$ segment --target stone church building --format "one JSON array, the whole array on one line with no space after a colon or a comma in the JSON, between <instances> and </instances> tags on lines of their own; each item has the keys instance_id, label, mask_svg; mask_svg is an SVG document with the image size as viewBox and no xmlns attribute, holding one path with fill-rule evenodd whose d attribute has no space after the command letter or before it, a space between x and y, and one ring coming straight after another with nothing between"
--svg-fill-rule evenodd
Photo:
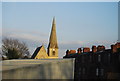
<instances>
[{"instance_id":1,"label":"stone church building","mask_svg":"<svg viewBox=\"0 0 120 81\"><path fill-rule=\"evenodd\" d=\"M52 27L52 28L51 32L48 46L47 51L46 51L44 46L43 45L37 48L33 54L31 58L33 59L37 59L48 58L58 58L58 45L57 41L56 28L55 18L53 18Z\"/></svg>"}]
</instances>

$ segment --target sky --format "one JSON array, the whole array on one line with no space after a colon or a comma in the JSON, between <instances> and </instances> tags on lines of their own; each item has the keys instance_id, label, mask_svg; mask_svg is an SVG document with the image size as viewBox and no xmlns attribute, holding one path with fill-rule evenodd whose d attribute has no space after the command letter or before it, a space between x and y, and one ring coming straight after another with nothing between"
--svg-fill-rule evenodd
<instances>
[{"instance_id":1,"label":"sky","mask_svg":"<svg viewBox=\"0 0 120 81\"><path fill-rule=\"evenodd\" d=\"M77 48L82 47L92 47L92 45L105 45L107 49L111 47L109 46L114 43L118 40L118 3L116 2L3 2L2 5L2 36L4 37L8 37L18 39L18 40L26 42L29 48L31 55L32 55L36 48L44 44L47 49L47 47L49 42L49 38L52 25L52 20L55 15L56 22L56 26L57 36L59 48L59 57L62 58L64 54L65 56L65 51L68 49L72 49L77 50Z\"/></svg>"}]
</instances>

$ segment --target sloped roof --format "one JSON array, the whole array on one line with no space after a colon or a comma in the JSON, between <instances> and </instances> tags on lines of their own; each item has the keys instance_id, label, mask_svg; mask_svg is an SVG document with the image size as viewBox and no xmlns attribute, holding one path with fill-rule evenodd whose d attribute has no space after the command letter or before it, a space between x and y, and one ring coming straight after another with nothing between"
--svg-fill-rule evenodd
<instances>
[{"instance_id":1,"label":"sloped roof","mask_svg":"<svg viewBox=\"0 0 120 81\"><path fill-rule=\"evenodd\" d=\"M39 51L42 47L41 45L40 47L36 48L36 49L31 58L34 59L38 53Z\"/></svg>"},{"instance_id":2,"label":"sloped roof","mask_svg":"<svg viewBox=\"0 0 120 81\"><path fill-rule=\"evenodd\" d=\"M51 48L56 47L54 48L58 48L57 40L56 29L55 18L53 18L52 28L50 36L48 48L50 47Z\"/></svg>"}]
</instances>

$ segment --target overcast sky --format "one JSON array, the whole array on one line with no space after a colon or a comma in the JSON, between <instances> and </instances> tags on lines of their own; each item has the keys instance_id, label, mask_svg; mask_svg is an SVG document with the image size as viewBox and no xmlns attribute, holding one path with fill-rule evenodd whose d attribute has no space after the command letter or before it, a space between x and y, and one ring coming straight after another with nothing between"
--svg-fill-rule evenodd
<instances>
[{"instance_id":1,"label":"overcast sky","mask_svg":"<svg viewBox=\"0 0 120 81\"><path fill-rule=\"evenodd\" d=\"M56 20L56 24L57 36L59 47L59 57L62 57L67 49L75 49L75 50L80 47L92 47L92 45L104 45L108 48L109 48L111 44L116 42L118 39L118 3L116 2L49 2L51 3L45 2L47 3L39 2L13 2L15 3L10 2L4 3L6 2L2 3L2 21L3 33L3 37L9 37L18 39L22 41L26 42L30 50L31 55L38 46L41 46L43 43L47 49L52 23L52 20L55 15Z\"/></svg>"}]
</instances>

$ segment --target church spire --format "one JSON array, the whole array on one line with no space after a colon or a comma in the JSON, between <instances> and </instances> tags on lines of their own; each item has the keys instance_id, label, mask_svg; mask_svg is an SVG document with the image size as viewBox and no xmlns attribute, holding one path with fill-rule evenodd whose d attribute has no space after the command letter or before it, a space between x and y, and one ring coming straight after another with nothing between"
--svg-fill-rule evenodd
<instances>
[{"instance_id":1,"label":"church spire","mask_svg":"<svg viewBox=\"0 0 120 81\"><path fill-rule=\"evenodd\" d=\"M51 24L56 24L55 21L55 17L53 17L53 23Z\"/></svg>"},{"instance_id":2,"label":"church spire","mask_svg":"<svg viewBox=\"0 0 120 81\"><path fill-rule=\"evenodd\" d=\"M57 40L56 29L55 17L54 16L52 24L52 28L50 36L48 48L58 48Z\"/></svg>"}]
</instances>

